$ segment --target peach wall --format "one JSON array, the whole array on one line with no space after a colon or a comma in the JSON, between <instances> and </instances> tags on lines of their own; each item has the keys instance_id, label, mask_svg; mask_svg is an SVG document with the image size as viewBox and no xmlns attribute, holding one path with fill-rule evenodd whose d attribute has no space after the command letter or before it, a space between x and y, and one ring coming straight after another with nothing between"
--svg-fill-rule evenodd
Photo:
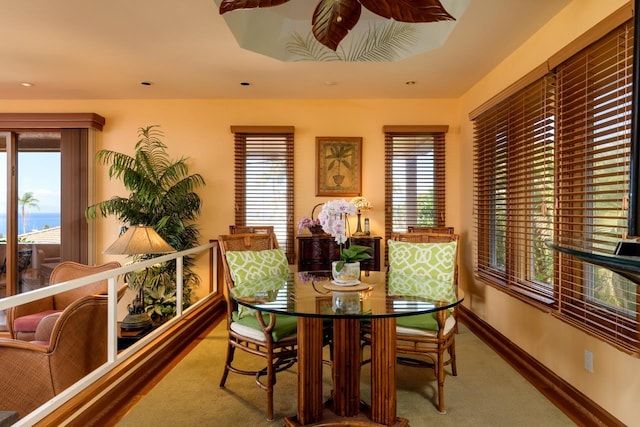
<instances>
[{"instance_id":1,"label":"peach wall","mask_svg":"<svg viewBox=\"0 0 640 427\"><path fill-rule=\"evenodd\" d=\"M371 233L381 235L384 230L384 138L382 125L451 125L451 130L447 137L447 171L448 191L457 194L457 177L460 173L459 154L459 130L454 121L459 118L458 100L322 100L139 100L47 101L3 101L0 110L7 112L71 112L88 111L97 113L106 117L106 125L103 131L97 133L97 149L105 148L132 154L139 127L156 124L161 125L171 157L185 156L190 158L190 172L203 174L206 185L200 192L203 202L201 221L202 243L227 232L229 224L234 223L233 152L233 136L230 130L230 125L295 125L295 218L310 214L314 205L330 199L315 197L315 136L359 136L363 138L363 194L374 206L366 215L371 219ZM96 256L101 259L100 251L116 238L119 227L114 219L99 219ZM97 200L104 200L116 194L125 194L118 181L108 181L106 170L100 167L96 170L97 182ZM460 207L454 197L446 206L452 226L458 226ZM351 227L355 231L355 220Z\"/></svg>"},{"instance_id":2,"label":"peach wall","mask_svg":"<svg viewBox=\"0 0 640 427\"><path fill-rule=\"evenodd\" d=\"M473 248L469 245L464 248L462 281L467 293L465 305L515 343L627 425L640 426L636 405L640 398L640 360L624 353L601 341L578 330L549 314L513 298L472 278L473 264ZM467 114L530 71L595 24L627 3L621 0L574 0L542 29L465 94L460 100L461 115L460 122L461 159L460 192L461 200L473 200L473 128ZM469 204L463 203L464 208L460 222L464 230L471 234L474 218L471 209L466 209ZM592 350L594 361L594 373L589 373L584 368L584 349Z\"/></svg>"}]
</instances>

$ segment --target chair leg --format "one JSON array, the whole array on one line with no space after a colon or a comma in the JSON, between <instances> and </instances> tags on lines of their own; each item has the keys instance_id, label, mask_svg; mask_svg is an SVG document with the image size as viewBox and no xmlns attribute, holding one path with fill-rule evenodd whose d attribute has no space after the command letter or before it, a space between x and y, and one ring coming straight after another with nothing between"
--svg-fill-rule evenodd
<instances>
[{"instance_id":1,"label":"chair leg","mask_svg":"<svg viewBox=\"0 0 640 427\"><path fill-rule=\"evenodd\" d=\"M233 346L229 341L227 348L226 357L223 374L220 382L219 387L224 388L229 372L229 368L231 365L232 361L234 357L235 346Z\"/></svg>"},{"instance_id":2,"label":"chair leg","mask_svg":"<svg viewBox=\"0 0 640 427\"><path fill-rule=\"evenodd\" d=\"M444 361L444 350L439 350L437 354L437 370L436 374L438 386L438 411L441 413L446 413L445 409L444 400L444 382L445 378Z\"/></svg>"},{"instance_id":3,"label":"chair leg","mask_svg":"<svg viewBox=\"0 0 640 427\"><path fill-rule=\"evenodd\" d=\"M455 349L455 342L454 342L449 346L448 350L450 359L450 363L453 376L457 376L456 354Z\"/></svg>"},{"instance_id":4,"label":"chair leg","mask_svg":"<svg viewBox=\"0 0 640 427\"><path fill-rule=\"evenodd\" d=\"M267 360L267 382L266 386L267 398L267 420L272 421L274 417L273 400L273 391L275 380L275 369L273 363L273 359L270 351Z\"/></svg>"}]
</instances>

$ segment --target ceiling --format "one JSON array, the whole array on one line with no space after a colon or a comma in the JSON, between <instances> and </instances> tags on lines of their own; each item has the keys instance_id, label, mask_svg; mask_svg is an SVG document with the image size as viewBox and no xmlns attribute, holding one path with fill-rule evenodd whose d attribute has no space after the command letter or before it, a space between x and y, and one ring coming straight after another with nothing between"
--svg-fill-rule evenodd
<instances>
[{"instance_id":1,"label":"ceiling","mask_svg":"<svg viewBox=\"0 0 640 427\"><path fill-rule=\"evenodd\" d=\"M0 99L105 99L278 98L455 98L460 96L572 0L442 0L443 5L459 1L469 4L442 46L396 62L287 62L239 48L238 42L222 17L214 0L191 0L184 2L149 0L112 0L97 2L82 0L3 0L2 5L2 23L0 27ZM274 35L255 26L249 26L267 40ZM264 13L268 8L226 13ZM310 0L291 0L289 4L314 1ZM31 87L22 87L21 82L33 83Z\"/></svg>"}]
</instances>

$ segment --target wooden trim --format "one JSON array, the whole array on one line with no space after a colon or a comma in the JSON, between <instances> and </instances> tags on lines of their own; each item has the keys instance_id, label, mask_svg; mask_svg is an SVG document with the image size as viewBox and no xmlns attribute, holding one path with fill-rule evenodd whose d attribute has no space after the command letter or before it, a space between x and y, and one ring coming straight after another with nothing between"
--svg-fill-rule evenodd
<instances>
[{"instance_id":1,"label":"wooden trim","mask_svg":"<svg viewBox=\"0 0 640 427\"><path fill-rule=\"evenodd\" d=\"M499 103L503 101L543 77L550 71L546 63L540 65L512 84L473 110L469 114L469 120L475 120L480 115Z\"/></svg>"},{"instance_id":2,"label":"wooden trim","mask_svg":"<svg viewBox=\"0 0 640 427\"><path fill-rule=\"evenodd\" d=\"M0 130L10 130L47 129L82 128L93 128L102 131L106 121L105 118L95 113L0 113Z\"/></svg>"},{"instance_id":3,"label":"wooden trim","mask_svg":"<svg viewBox=\"0 0 640 427\"><path fill-rule=\"evenodd\" d=\"M419 134L426 133L447 133L449 129L449 125L384 125L382 129L384 133L393 133L410 134L415 133Z\"/></svg>"},{"instance_id":4,"label":"wooden trim","mask_svg":"<svg viewBox=\"0 0 640 427\"><path fill-rule=\"evenodd\" d=\"M225 301L222 295L210 295L209 300L178 322L139 351L133 356L36 424L35 426L65 425L83 427L89 425L109 425L114 413L122 413L123 407L130 407L137 402L136 397L144 387L160 373L175 362L175 358L200 335L213 329L226 313Z\"/></svg>"},{"instance_id":5,"label":"wooden trim","mask_svg":"<svg viewBox=\"0 0 640 427\"><path fill-rule=\"evenodd\" d=\"M601 426L605 427L624 426L623 423L556 374L512 342L466 307L460 305L458 312L459 319L464 325L497 353L554 404L578 425Z\"/></svg>"},{"instance_id":6,"label":"wooden trim","mask_svg":"<svg viewBox=\"0 0 640 427\"><path fill-rule=\"evenodd\" d=\"M235 134L236 133L243 133L266 134L276 134L295 133L295 126L230 126L231 132Z\"/></svg>"}]
</instances>

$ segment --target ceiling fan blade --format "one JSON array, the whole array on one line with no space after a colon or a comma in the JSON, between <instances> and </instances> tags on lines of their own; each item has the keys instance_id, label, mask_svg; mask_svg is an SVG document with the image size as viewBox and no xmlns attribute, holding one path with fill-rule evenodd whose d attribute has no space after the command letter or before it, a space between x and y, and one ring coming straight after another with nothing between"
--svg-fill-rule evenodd
<instances>
[{"instance_id":1,"label":"ceiling fan blade","mask_svg":"<svg viewBox=\"0 0 640 427\"><path fill-rule=\"evenodd\" d=\"M238 9L246 9L264 7L268 7L280 5L286 3L291 0L223 0L220 5L219 12L221 15L227 12L232 11Z\"/></svg>"},{"instance_id":2,"label":"ceiling fan blade","mask_svg":"<svg viewBox=\"0 0 640 427\"><path fill-rule=\"evenodd\" d=\"M358 0L321 0L314 11L312 22L312 29L314 36L318 42L335 51L339 44L359 20L361 12L361 6Z\"/></svg>"},{"instance_id":3,"label":"ceiling fan blade","mask_svg":"<svg viewBox=\"0 0 640 427\"><path fill-rule=\"evenodd\" d=\"M360 0L361 4L370 11L380 16L402 22L415 23L433 22L447 20L455 20L455 18L447 12L439 0Z\"/></svg>"}]
</instances>

